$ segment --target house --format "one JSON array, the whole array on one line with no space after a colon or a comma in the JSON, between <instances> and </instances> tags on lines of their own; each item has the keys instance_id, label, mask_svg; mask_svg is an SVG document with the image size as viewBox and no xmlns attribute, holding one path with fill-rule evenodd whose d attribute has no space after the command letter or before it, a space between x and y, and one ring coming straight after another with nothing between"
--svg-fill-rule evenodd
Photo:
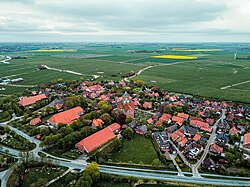
<instances>
[{"instance_id":1,"label":"house","mask_svg":"<svg viewBox=\"0 0 250 187\"><path fill-rule=\"evenodd\" d=\"M229 139L227 135L225 134L227 133L220 133L222 134L217 134L216 139L217 143L220 144L224 144L228 143Z\"/></svg>"},{"instance_id":2,"label":"house","mask_svg":"<svg viewBox=\"0 0 250 187\"><path fill-rule=\"evenodd\" d=\"M146 109L151 109L152 108L152 104L149 102L144 102L143 107Z\"/></svg>"},{"instance_id":3,"label":"house","mask_svg":"<svg viewBox=\"0 0 250 187\"><path fill-rule=\"evenodd\" d=\"M199 134L195 134L195 136L193 138L194 141L198 142L200 140L201 136Z\"/></svg>"},{"instance_id":4,"label":"house","mask_svg":"<svg viewBox=\"0 0 250 187\"><path fill-rule=\"evenodd\" d=\"M148 124L152 124L153 120L152 118L149 118L147 121Z\"/></svg>"},{"instance_id":5,"label":"house","mask_svg":"<svg viewBox=\"0 0 250 187\"><path fill-rule=\"evenodd\" d=\"M199 131L197 129L189 126L184 125L186 126L182 126L181 129L185 135L193 135L197 133Z\"/></svg>"},{"instance_id":6,"label":"house","mask_svg":"<svg viewBox=\"0 0 250 187\"><path fill-rule=\"evenodd\" d=\"M206 123L210 124L208 125L213 125L214 123L214 119L210 118L206 118Z\"/></svg>"},{"instance_id":7,"label":"house","mask_svg":"<svg viewBox=\"0 0 250 187\"><path fill-rule=\"evenodd\" d=\"M250 149L250 132L246 134L245 133L244 138L243 147L249 149Z\"/></svg>"},{"instance_id":8,"label":"house","mask_svg":"<svg viewBox=\"0 0 250 187\"><path fill-rule=\"evenodd\" d=\"M64 100L56 99L49 104L50 107L54 107L58 110L60 110L63 106L64 102L62 101Z\"/></svg>"},{"instance_id":9,"label":"house","mask_svg":"<svg viewBox=\"0 0 250 187\"><path fill-rule=\"evenodd\" d=\"M176 116L183 118L185 122L186 121L187 121L189 117L189 115L184 113L178 113L178 115Z\"/></svg>"},{"instance_id":10,"label":"house","mask_svg":"<svg viewBox=\"0 0 250 187\"><path fill-rule=\"evenodd\" d=\"M130 98L129 94L126 92L125 92L120 101L120 98L117 106L118 110L119 110L124 113L125 116L126 114L126 117L129 116L132 118L134 118L134 111L135 105L134 107L134 102L131 101Z\"/></svg>"},{"instance_id":11,"label":"house","mask_svg":"<svg viewBox=\"0 0 250 187\"><path fill-rule=\"evenodd\" d=\"M234 136L238 136L238 131L235 126L233 127L229 130L229 134Z\"/></svg>"},{"instance_id":12,"label":"house","mask_svg":"<svg viewBox=\"0 0 250 187\"><path fill-rule=\"evenodd\" d=\"M40 118L35 118L30 121L30 125L36 125L41 122L42 122Z\"/></svg>"},{"instance_id":13,"label":"house","mask_svg":"<svg viewBox=\"0 0 250 187\"><path fill-rule=\"evenodd\" d=\"M178 129L178 125L175 124L171 126L166 129L166 130L168 133L172 133Z\"/></svg>"},{"instance_id":14,"label":"house","mask_svg":"<svg viewBox=\"0 0 250 187\"><path fill-rule=\"evenodd\" d=\"M205 169L214 171L216 169L216 165L214 161L209 157L205 159L203 163L203 166Z\"/></svg>"},{"instance_id":15,"label":"house","mask_svg":"<svg viewBox=\"0 0 250 187\"><path fill-rule=\"evenodd\" d=\"M18 104L24 107L27 106L31 105L37 102L38 101L42 100L46 98L46 95L44 94L38 94L40 95L32 96L28 96L30 97L24 96L19 98L19 100Z\"/></svg>"},{"instance_id":16,"label":"house","mask_svg":"<svg viewBox=\"0 0 250 187\"><path fill-rule=\"evenodd\" d=\"M180 145L182 147L186 144L187 140L185 137L184 133L180 130L182 129L179 129L175 131L171 136L171 137L173 141L178 143L178 145Z\"/></svg>"},{"instance_id":17,"label":"house","mask_svg":"<svg viewBox=\"0 0 250 187\"><path fill-rule=\"evenodd\" d=\"M168 136L166 132L154 132L152 135L157 144L161 151L165 152L169 150L170 146L170 143L168 141Z\"/></svg>"},{"instance_id":18,"label":"house","mask_svg":"<svg viewBox=\"0 0 250 187\"><path fill-rule=\"evenodd\" d=\"M137 126L136 133L138 134L145 135L147 132L147 126L146 125L142 125L138 127Z\"/></svg>"},{"instance_id":19,"label":"house","mask_svg":"<svg viewBox=\"0 0 250 187\"><path fill-rule=\"evenodd\" d=\"M97 119L93 119L92 124L92 125L94 128L101 127L103 127L101 126L105 123L99 118Z\"/></svg>"},{"instance_id":20,"label":"house","mask_svg":"<svg viewBox=\"0 0 250 187\"><path fill-rule=\"evenodd\" d=\"M118 123L114 123L108 126L108 127L112 132L116 134L120 131L120 127L121 127Z\"/></svg>"},{"instance_id":21,"label":"house","mask_svg":"<svg viewBox=\"0 0 250 187\"><path fill-rule=\"evenodd\" d=\"M52 125L58 125L56 124L61 123L70 125L73 121L74 120L78 119L83 113L83 109L80 107L77 107L70 109L56 114L52 116L52 117L48 119L48 123Z\"/></svg>"},{"instance_id":22,"label":"house","mask_svg":"<svg viewBox=\"0 0 250 187\"><path fill-rule=\"evenodd\" d=\"M202 130L210 132L212 131L212 128L209 128L209 124L208 123L197 120L190 120L190 125L191 125L195 127L200 128Z\"/></svg>"},{"instance_id":23,"label":"house","mask_svg":"<svg viewBox=\"0 0 250 187\"><path fill-rule=\"evenodd\" d=\"M169 114L164 113L159 119L160 120L158 121L167 122L169 123L171 118L171 115Z\"/></svg>"},{"instance_id":24,"label":"house","mask_svg":"<svg viewBox=\"0 0 250 187\"><path fill-rule=\"evenodd\" d=\"M211 144L209 149L212 153L219 154L219 156L222 152L223 154L223 148L214 143L215 144Z\"/></svg>"},{"instance_id":25,"label":"house","mask_svg":"<svg viewBox=\"0 0 250 187\"><path fill-rule=\"evenodd\" d=\"M75 146L79 151L89 153L95 149L102 146L102 145L111 140L115 138L116 136L113 130L118 131L116 130L120 129L120 125L118 124L113 124L91 135L86 138L85 138L76 144Z\"/></svg>"},{"instance_id":26,"label":"house","mask_svg":"<svg viewBox=\"0 0 250 187\"><path fill-rule=\"evenodd\" d=\"M176 116L173 116L172 121L176 123L180 126L182 126L182 125L184 121L184 119L180 117Z\"/></svg>"}]
</instances>

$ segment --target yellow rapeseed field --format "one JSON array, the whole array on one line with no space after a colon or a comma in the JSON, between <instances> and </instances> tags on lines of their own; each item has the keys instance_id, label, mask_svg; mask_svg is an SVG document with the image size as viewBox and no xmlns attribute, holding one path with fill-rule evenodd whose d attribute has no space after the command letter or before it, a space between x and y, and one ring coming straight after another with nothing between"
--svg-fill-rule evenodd
<instances>
[{"instance_id":1,"label":"yellow rapeseed field","mask_svg":"<svg viewBox=\"0 0 250 187\"><path fill-rule=\"evenodd\" d=\"M179 59L188 60L197 59L197 57L195 56L190 56L176 55L163 55L159 56L152 56L152 58L156 58L171 59Z\"/></svg>"}]
</instances>

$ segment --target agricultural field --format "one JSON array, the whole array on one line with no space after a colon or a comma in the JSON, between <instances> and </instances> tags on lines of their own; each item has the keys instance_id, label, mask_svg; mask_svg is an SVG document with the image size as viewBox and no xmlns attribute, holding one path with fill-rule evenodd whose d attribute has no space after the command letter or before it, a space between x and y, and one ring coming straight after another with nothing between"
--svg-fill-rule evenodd
<instances>
[{"instance_id":1,"label":"agricultural field","mask_svg":"<svg viewBox=\"0 0 250 187\"><path fill-rule=\"evenodd\" d=\"M250 103L250 90L249 86L250 62L247 58L250 54L250 47L248 43L185 43L183 44L165 43L64 43L59 44L47 43L43 44L18 44L14 45L8 44L0 44L0 61L2 61L4 56L11 56L10 64L0 63L0 77L9 79L22 78L24 81L9 85L0 85L0 97L24 91L42 83L61 78L65 80L87 79L108 80L120 80L127 76L141 72L132 79L141 79L150 85L154 85L164 89L176 92L198 95L206 97L223 98L221 99ZM41 70L36 68L40 65L45 65L50 68ZM244 59L234 59L234 52L237 52L237 56ZM146 67L153 66L149 68Z\"/></svg>"}]
</instances>

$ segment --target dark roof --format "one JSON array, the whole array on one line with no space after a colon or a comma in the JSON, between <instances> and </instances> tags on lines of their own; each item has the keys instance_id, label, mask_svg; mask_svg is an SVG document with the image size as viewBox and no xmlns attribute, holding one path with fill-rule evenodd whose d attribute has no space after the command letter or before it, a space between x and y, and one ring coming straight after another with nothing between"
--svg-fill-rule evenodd
<instances>
[{"instance_id":1,"label":"dark roof","mask_svg":"<svg viewBox=\"0 0 250 187\"><path fill-rule=\"evenodd\" d=\"M216 140L220 140L218 139L223 140L227 143L229 140L228 135L227 137L226 133L220 133L222 134L217 134L216 139Z\"/></svg>"},{"instance_id":2,"label":"dark roof","mask_svg":"<svg viewBox=\"0 0 250 187\"><path fill-rule=\"evenodd\" d=\"M166 132L155 132L154 131L153 136L155 140L158 144L160 147L169 147L168 136Z\"/></svg>"},{"instance_id":3,"label":"dark roof","mask_svg":"<svg viewBox=\"0 0 250 187\"><path fill-rule=\"evenodd\" d=\"M188 126L184 126L180 129L185 133L190 133L195 134L199 131L195 128L193 128Z\"/></svg>"}]
</instances>

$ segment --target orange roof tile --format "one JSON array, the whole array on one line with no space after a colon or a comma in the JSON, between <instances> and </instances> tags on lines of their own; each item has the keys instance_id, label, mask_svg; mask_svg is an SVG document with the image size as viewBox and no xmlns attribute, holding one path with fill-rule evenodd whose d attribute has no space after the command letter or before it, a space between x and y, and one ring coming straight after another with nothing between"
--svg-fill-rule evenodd
<instances>
[{"instance_id":1,"label":"orange roof tile","mask_svg":"<svg viewBox=\"0 0 250 187\"><path fill-rule=\"evenodd\" d=\"M121 129L119 128L121 127L118 123L114 123L110 125L106 128L108 128L113 132Z\"/></svg>"},{"instance_id":2,"label":"orange roof tile","mask_svg":"<svg viewBox=\"0 0 250 187\"><path fill-rule=\"evenodd\" d=\"M159 120L162 121L169 121L169 120L171 117L171 115L169 114L164 113L160 118Z\"/></svg>"},{"instance_id":3,"label":"orange roof tile","mask_svg":"<svg viewBox=\"0 0 250 187\"><path fill-rule=\"evenodd\" d=\"M250 133L248 133L244 135L244 140L243 145L250 144Z\"/></svg>"},{"instance_id":4,"label":"orange roof tile","mask_svg":"<svg viewBox=\"0 0 250 187\"><path fill-rule=\"evenodd\" d=\"M21 97L19 102L18 103L19 105L26 106L31 105L37 102L38 101L46 98L46 95L45 94L41 94L39 95L34 96L26 97L28 96Z\"/></svg>"},{"instance_id":5,"label":"orange roof tile","mask_svg":"<svg viewBox=\"0 0 250 187\"><path fill-rule=\"evenodd\" d=\"M177 116L173 116L172 121L176 123L181 126L183 122L183 118Z\"/></svg>"},{"instance_id":6,"label":"orange roof tile","mask_svg":"<svg viewBox=\"0 0 250 187\"><path fill-rule=\"evenodd\" d=\"M189 117L189 115L184 113L178 113L178 115L176 116L186 119L190 118Z\"/></svg>"},{"instance_id":7,"label":"orange roof tile","mask_svg":"<svg viewBox=\"0 0 250 187\"><path fill-rule=\"evenodd\" d=\"M56 114L51 117L48 121L51 123L56 124L60 123L67 124L71 124L73 121L74 120L79 118L83 113L83 109L80 107L77 107L70 109Z\"/></svg>"},{"instance_id":8,"label":"orange roof tile","mask_svg":"<svg viewBox=\"0 0 250 187\"><path fill-rule=\"evenodd\" d=\"M83 152L84 150L88 152L88 153L95 149L99 147L110 140L116 137L113 131L120 129L120 125L116 123L113 124L91 135L86 138L85 138L76 144L76 146L79 150Z\"/></svg>"},{"instance_id":9,"label":"orange roof tile","mask_svg":"<svg viewBox=\"0 0 250 187\"><path fill-rule=\"evenodd\" d=\"M35 118L31 120L30 123L31 125L35 125L41 122L41 119L39 118Z\"/></svg>"},{"instance_id":10,"label":"orange roof tile","mask_svg":"<svg viewBox=\"0 0 250 187\"><path fill-rule=\"evenodd\" d=\"M93 126L97 127L100 126L101 126L105 123L100 119L94 119L92 122Z\"/></svg>"},{"instance_id":11,"label":"orange roof tile","mask_svg":"<svg viewBox=\"0 0 250 187\"><path fill-rule=\"evenodd\" d=\"M198 141L200 140L201 136L199 134L195 134L195 137L194 135L193 140L197 142Z\"/></svg>"}]
</instances>

